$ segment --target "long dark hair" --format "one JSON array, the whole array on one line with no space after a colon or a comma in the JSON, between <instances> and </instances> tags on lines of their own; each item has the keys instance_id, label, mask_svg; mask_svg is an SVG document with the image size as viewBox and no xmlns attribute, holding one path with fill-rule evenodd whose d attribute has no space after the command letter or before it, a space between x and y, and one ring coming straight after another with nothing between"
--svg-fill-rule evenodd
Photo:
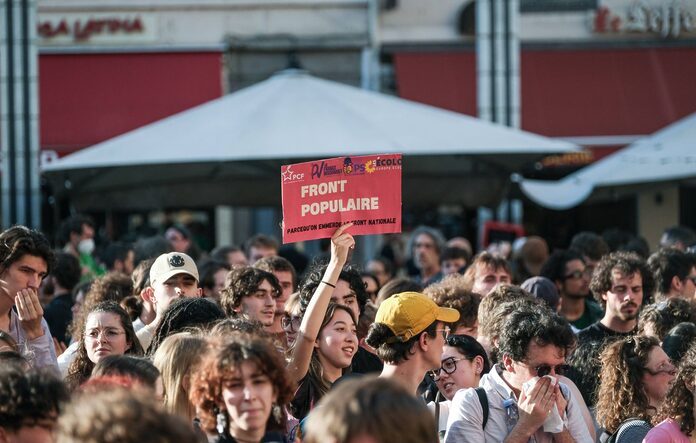
<instances>
[{"instance_id":1,"label":"long dark hair","mask_svg":"<svg viewBox=\"0 0 696 443\"><path fill-rule=\"evenodd\" d=\"M317 402L328 392L333 384L324 377L324 370L320 361L317 348L314 348L306 377L306 383L308 383L307 395L306 397L300 393L293 400L290 405L290 410L296 418L304 418L308 413L312 407ZM338 310L347 312L355 325L356 322L353 311L349 308L345 306L331 302L328 307L320 327L319 336L323 330L331 321Z\"/></svg>"},{"instance_id":2,"label":"long dark hair","mask_svg":"<svg viewBox=\"0 0 696 443\"><path fill-rule=\"evenodd\" d=\"M480 356L483 361L482 374L488 373L490 370L490 363L485 350L481 344L474 338L468 335L449 335L446 341L446 345L457 349L468 361L473 361L475 357Z\"/></svg>"},{"instance_id":3,"label":"long dark hair","mask_svg":"<svg viewBox=\"0 0 696 443\"><path fill-rule=\"evenodd\" d=\"M110 313L118 316L125 331L126 339L130 344L130 348L126 352L127 355L143 356L143 350L136 335L129 317L125 310L114 301L105 301L97 304L89 311L85 317L81 328L83 332L79 338L78 347L75 358L70 366L65 380L70 389L74 390L89 378L95 365L88 357L85 342L84 331L87 320L92 313Z\"/></svg>"}]
</instances>

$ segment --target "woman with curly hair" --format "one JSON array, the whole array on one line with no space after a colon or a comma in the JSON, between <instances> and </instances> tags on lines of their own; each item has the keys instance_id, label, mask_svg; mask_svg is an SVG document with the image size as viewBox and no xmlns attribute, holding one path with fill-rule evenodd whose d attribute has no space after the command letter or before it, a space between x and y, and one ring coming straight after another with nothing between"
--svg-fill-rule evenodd
<instances>
[{"instance_id":1,"label":"woman with curly hair","mask_svg":"<svg viewBox=\"0 0 696 443\"><path fill-rule=\"evenodd\" d=\"M211 344L211 350L203 358L200 366L193 376L191 387L190 400L197 409L202 428L209 433L218 435L216 442L220 443L243 442L261 442L269 429L277 430L284 434L284 424L283 409L292 396L292 386L286 374L284 362L281 356L268 340L245 334L239 334Z\"/></svg>"},{"instance_id":2,"label":"woman with curly hair","mask_svg":"<svg viewBox=\"0 0 696 443\"><path fill-rule=\"evenodd\" d=\"M679 367L676 378L667 393L667 397L651 420L655 426L646 436L643 442L648 443L687 443L696 441L696 433L694 433L695 419L694 397L696 396L696 344L688 350Z\"/></svg>"},{"instance_id":3,"label":"woman with curly hair","mask_svg":"<svg viewBox=\"0 0 696 443\"><path fill-rule=\"evenodd\" d=\"M600 358L602 367L596 405L596 415L598 423L604 428L603 442L612 437L614 442L640 442L651 428L650 421L665 397L676 371L669 358L661 348L656 337L648 336L632 336L617 340L606 347Z\"/></svg>"},{"instance_id":4,"label":"woman with curly hair","mask_svg":"<svg viewBox=\"0 0 696 443\"><path fill-rule=\"evenodd\" d=\"M82 328L83 332L79 340L76 355L69 368L65 380L69 387L74 390L89 378L96 363L105 357L111 355L120 355L124 354L142 356L143 351L135 333L128 314L114 300L96 304L86 315Z\"/></svg>"}]
</instances>

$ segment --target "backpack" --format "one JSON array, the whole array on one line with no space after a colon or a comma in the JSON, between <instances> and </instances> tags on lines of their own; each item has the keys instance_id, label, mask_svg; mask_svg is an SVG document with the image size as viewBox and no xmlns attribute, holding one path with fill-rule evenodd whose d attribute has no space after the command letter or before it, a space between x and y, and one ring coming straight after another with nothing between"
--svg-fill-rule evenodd
<instances>
[{"instance_id":1,"label":"backpack","mask_svg":"<svg viewBox=\"0 0 696 443\"><path fill-rule=\"evenodd\" d=\"M482 429L485 429L488 420L489 412L489 405L487 395L485 391L482 387L476 387L475 390L477 394L483 411L482 424Z\"/></svg>"},{"instance_id":2,"label":"backpack","mask_svg":"<svg viewBox=\"0 0 696 443\"><path fill-rule=\"evenodd\" d=\"M643 421L642 419L636 417L632 417L623 421L617 428L615 432L609 435L606 429L600 439L603 443L616 443L618 436L619 432L627 422L638 420Z\"/></svg>"},{"instance_id":3,"label":"backpack","mask_svg":"<svg viewBox=\"0 0 696 443\"><path fill-rule=\"evenodd\" d=\"M476 387L475 390L482 408L483 412L482 423L482 429L485 429L488 420L489 412L489 405L487 395L485 391L482 387ZM439 429L439 399L440 393L436 394L435 407L435 415L436 429Z\"/></svg>"}]
</instances>

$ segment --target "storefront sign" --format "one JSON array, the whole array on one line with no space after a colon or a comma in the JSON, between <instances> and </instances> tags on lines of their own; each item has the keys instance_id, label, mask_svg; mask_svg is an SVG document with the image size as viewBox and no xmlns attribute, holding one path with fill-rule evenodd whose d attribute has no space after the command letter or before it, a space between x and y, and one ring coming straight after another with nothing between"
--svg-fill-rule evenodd
<instances>
[{"instance_id":1,"label":"storefront sign","mask_svg":"<svg viewBox=\"0 0 696 443\"><path fill-rule=\"evenodd\" d=\"M621 2L617 1L601 5L595 13L592 24L594 33L610 34L614 33L629 34L651 34L658 35L663 38L676 38L687 34L696 32L695 26L696 0L686 0L682 1L672 0L632 0L628 2Z\"/></svg>"},{"instance_id":2,"label":"storefront sign","mask_svg":"<svg viewBox=\"0 0 696 443\"><path fill-rule=\"evenodd\" d=\"M352 234L377 234L401 232L401 180L402 158L400 154L389 154L355 157L343 157L282 166L281 171L281 182L283 213L283 243L330 237L342 223L353 222Z\"/></svg>"},{"instance_id":3,"label":"storefront sign","mask_svg":"<svg viewBox=\"0 0 696 443\"><path fill-rule=\"evenodd\" d=\"M140 15L90 14L86 15L70 14L58 16L40 17L37 31L41 44L79 44L90 43L94 44L125 43L137 43L151 41L155 39L153 17Z\"/></svg>"}]
</instances>

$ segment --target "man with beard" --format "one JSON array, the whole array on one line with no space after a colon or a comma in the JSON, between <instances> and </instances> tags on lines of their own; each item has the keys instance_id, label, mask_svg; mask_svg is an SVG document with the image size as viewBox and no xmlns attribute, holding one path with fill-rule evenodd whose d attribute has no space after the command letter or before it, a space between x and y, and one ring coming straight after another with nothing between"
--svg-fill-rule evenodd
<instances>
[{"instance_id":1,"label":"man with beard","mask_svg":"<svg viewBox=\"0 0 696 443\"><path fill-rule=\"evenodd\" d=\"M591 275L582 258L579 254L571 251L559 250L551 255L541 270L541 276L545 277L554 282L560 295L560 304L557 312L570 323L576 332L589 326L603 317L603 310L590 296L589 286Z\"/></svg>"},{"instance_id":2,"label":"man with beard","mask_svg":"<svg viewBox=\"0 0 696 443\"><path fill-rule=\"evenodd\" d=\"M435 229L425 226L420 226L414 231L412 235L409 249L415 266L421 273L414 279L424 287L430 284L439 281L442 277L440 261L440 255L444 248L445 240L441 233Z\"/></svg>"},{"instance_id":3,"label":"man with beard","mask_svg":"<svg viewBox=\"0 0 696 443\"><path fill-rule=\"evenodd\" d=\"M635 253L615 252L603 258L595 270L590 286L597 300L606 311L601 320L580 331L578 336L580 343L591 341L602 341L609 337L626 336L634 333L636 328L638 315L645 297L649 299L652 295L653 285L653 279L645 261Z\"/></svg>"},{"instance_id":4,"label":"man with beard","mask_svg":"<svg viewBox=\"0 0 696 443\"><path fill-rule=\"evenodd\" d=\"M582 393L588 406L593 406L596 400L595 395L601 366L598 358L604 348L612 341L636 333L637 320L641 306L651 299L653 288L653 279L646 262L635 253L615 252L603 257L594 271L590 287L595 297L605 310L604 317L578 333L578 347L568 361L575 370L567 375L574 381Z\"/></svg>"}]
</instances>

